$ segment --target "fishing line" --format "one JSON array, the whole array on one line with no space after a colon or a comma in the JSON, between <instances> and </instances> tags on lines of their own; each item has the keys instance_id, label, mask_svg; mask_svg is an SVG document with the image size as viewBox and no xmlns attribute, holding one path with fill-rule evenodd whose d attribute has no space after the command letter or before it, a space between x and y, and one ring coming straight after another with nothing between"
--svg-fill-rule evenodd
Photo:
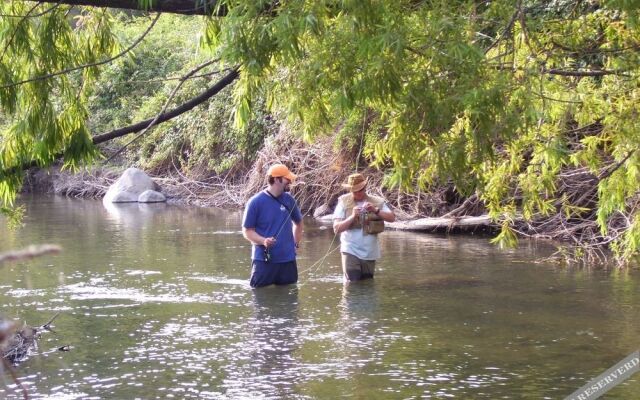
<instances>
[{"instance_id":1,"label":"fishing line","mask_svg":"<svg viewBox=\"0 0 640 400\"><path fill-rule=\"evenodd\" d=\"M328 249L323 256L310 266L309 267L299 271L299 274L309 272L308 276L303 280L301 279L298 285L298 287L304 286L310 279L312 274L319 270L322 266L327 257L332 253L340 248L340 245L339 245L332 249L334 243L338 235L334 235L332 240L328 247Z\"/></svg>"}]
</instances>

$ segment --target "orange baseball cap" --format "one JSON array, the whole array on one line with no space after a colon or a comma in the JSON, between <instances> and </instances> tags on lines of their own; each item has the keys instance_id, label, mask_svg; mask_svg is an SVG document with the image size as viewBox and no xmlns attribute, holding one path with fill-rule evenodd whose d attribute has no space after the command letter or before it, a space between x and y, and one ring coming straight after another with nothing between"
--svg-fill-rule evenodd
<instances>
[{"instance_id":1,"label":"orange baseball cap","mask_svg":"<svg viewBox=\"0 0 640 400\"><path fill-rule=\"evenodd\" d=\"M268 169L267 176L276 177L283 177L287 179L292 182L298 177L290 171L284 164L274 164Z\"/></svg>"}]
</instances>

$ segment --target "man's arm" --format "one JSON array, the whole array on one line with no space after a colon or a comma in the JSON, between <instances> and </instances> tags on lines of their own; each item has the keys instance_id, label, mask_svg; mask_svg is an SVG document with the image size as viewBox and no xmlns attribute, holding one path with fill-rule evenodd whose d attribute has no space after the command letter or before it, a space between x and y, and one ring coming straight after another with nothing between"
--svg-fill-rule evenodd
<instances>
[{"instance_id":1,"label":"man's arm","mask_svg":"<svg viewBox=\"0 0 640 400\"><path fill-rule=\"evenodd\" d=\"M298 248L300 244L302 239L303 231L303 223L302 219L298 222L293 222L293 229L294 241L296 245Z\"/></svg>"},{"instance_id":2,"label":"man's arm","mask_svg":"<svg viewBox=\"0 0 640 400\"><path fill-rule=\"evenodd\" d=\"M386 222L394 222L396 218L395 213L384 204L378 209L376 214L380 217Z\"/></svg>"},{"instance_id":3,"label":"man's arm","mask_svg":"<svg viewBox=\"0 0 640 400\"><path fill-rule=\"evenodd\" d=\"M345 219L334 219L333 228L336 235L341 233L344 231L349 229L353 223L356 217L356 214L354 210L354 213L347 218Z\"/></svg>"},{"instance_id":4,"label":"man's arm","mask_svg":"<svg viewBox=\"0 0 640 400\"><path fill-rule=\"evenodd\" d=\"M247 228L243 227L242 229L243 237L255 245L264 246L267 248L271 246L276 242L275 238L266 238L257 233L254 228Z\"/></svg>"}]
</instances>

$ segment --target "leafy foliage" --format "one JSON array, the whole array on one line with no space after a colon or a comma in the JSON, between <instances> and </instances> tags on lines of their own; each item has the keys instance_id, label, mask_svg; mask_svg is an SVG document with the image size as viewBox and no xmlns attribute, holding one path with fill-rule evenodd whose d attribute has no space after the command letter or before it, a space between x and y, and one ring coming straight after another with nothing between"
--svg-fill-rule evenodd
<instances>
[{"instance_id":1,"label":"leafy foliage","mask_svg":"<svg viewBox=\"0 0 640 400\"><path fill-rule=\"evenodd\" d=\"M637 249L638 194L640 189L637 148L640 144L637 111L639 52L638 3L626 1L450 1L326 1L266 2L231 0L218 3L229 10L228 17L210 20L205 40L228 61L243 65L241 82L236 89L236 116L239 126L246 122L255 95L266 91L274 100L273 106L300 123L308 137L369 112L376 116L378 126L384 127L380 141L370 141L377 166L392 163L388 183L406 188L453 182L460 193L478 192L494 218L503 221L503 232L495 239L502 245L514 244L513 221L522 217L529 221L559 213L578 218L595 209L603 236L609 233L614 215L622 214L628 222L621 233L610 238L618 255L627 260ZM559 185L564 170L586 167L598 180L597 204L570 199ZM274 81L264 79L275 71L285 71L285 78ZM601 128L580 137L584 127L596 124Z\"/></svg>"},{"instance_id":2,"label":"leafy foliage","mask_svg":"<svg viewBox=\"0 0 640 400\"><path fill-rule=\"evenodd\" d=\"M100 57L113 54L118 48L111 30L110 14L104 10L87 13L80 12L72 22L68 17L69 7L54 7L36 18L29 16L47 8L40 3L17 1L8 1L0 3L0 14L4 15L0 20L0 102L7 123L0 137L0 202L5 208L12 205L17 190L21 182L22 166L35 162L38 166L50 165L58 155L63 154L65 167L74 168L95 158L98 154L92 143L86 124L87 116L86 102L87 86L96 79L98 72L96 68L86 68L77 73L60 75L44 78L48 75L85 64L95 63Z\"/></svg>"},{"instance_id":3,"label":"leafy foliage","mask_svg":"<svg viewBox=\"0 0 640 400\"><path fill-rule=\"evenodd\" d=\"M270 127L267 111L285 117L309 139L342 126L341 140L351 148L362 145L376 166L388 169L387 184L409 190L453 183L461 195L479 194L491 216L504 227L496 242L501 245L514 244L518 221L534 222L559 215L562 224L586 220L598 222L600 243L609 244L622 261L638 255L640 186L638 175L640 135L637 109L640 35L639 2L623 0L484 1L378 0L305 0L291 1L219 0L214 14L224 10L225 17L207 19L201 41L211 54L221 57L224 65L240 65L241 76L232 93L226 93L214 107L197 109L198 117L184 117L155 130L138 149L143 164L159 168L169 159L188 164L193 154L200 160L228 153L221 164L229 165L237 153L249 159ZM87 86L96 79L96 69L10 87L6 84L97 59L116 50L110 17L102 10L83 11L81 22L73 28L65 21L63 5L36 19L1 18L0 30L3 52L0 59L0 102L10 121L2 136L0 190L4 204L9 204L21 178L8 172L31 159L45 166L61 150L67 153L69 167L96 155L87 141ZM138 54L110 68L94 97L97 101L94 127L114 125L157 112L175 83L152 83L144 88L129 86L124 76L138 74L149 81L156 74L189 71L198 61L150 45L137 49ZM161 42L176 43L172 31L193 35L183 21L166 26ZM2 4L2 13L25 14L33 3L14 0ZM585 186L570 187L566 180L582 176ZM197 92L198 83L185 84L184 97ZM229 124L227 98L233 100L234 125ZM120 22L123 31L139 29ZM161 58L167 61L165 71L158 67ZM141 9L152 4L147 0L141 0ZM204 115L216 115L208 122Z\"/></svg>"},{"instance_id":4,"label":"leafy foliage","mask_svg":"<svg viewBox=\"0 0 640 400\"><path fill-rule=\"evenodd\" d=\"M198 39L203 23L198 18L170 15L164 15L142 43L131 53L106 67L103 71L90 98L91 115L89 122L94 132L103 132L155 116L160 111L182 76L213 57L210 53L201 49ZM256 108L257 118L253 118L246 129L239 130L233 127L233 94L227 88L206 104L157 127L143 137L136 147L127 153L128 163L136 163L144 168L158 172L176 167L192 177L202 178L211 172L222 173L240 165L251 163L264 139L275 127L273 119L261 106ZM198 77L185 81L172 103L180 104L197 95L220 77L219 64L213 64L213 69L202 70ZM118 32L123 42L130 42L143 33L149 23L146 17L134 18L120 13L113 29ZM127 142L130 138L123 138L119 143Z\"/></svg>"}]
</instances>

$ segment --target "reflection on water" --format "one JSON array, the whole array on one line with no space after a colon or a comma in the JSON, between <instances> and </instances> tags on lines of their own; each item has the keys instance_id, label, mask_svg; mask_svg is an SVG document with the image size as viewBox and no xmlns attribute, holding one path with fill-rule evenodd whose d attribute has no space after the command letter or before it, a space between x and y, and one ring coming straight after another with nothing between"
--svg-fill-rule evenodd
<instances>
[{"instance_id":1,"label":"reflection on water","mask_svg":"<svg viewBox=\"0 0 640 400\"><path fill-rule=\"evenodd\" d=\"M300 375L298 362L294 352L299 348L301 341L298 317L298 289L294 286L283 287L271 287L259 290L252 290L253 315L247 320L247 339L241 346L248 361L245 368L234 371L225 380L224 385L227 395L234 397L245 398L267 397L277 399L295 395L295 383L304 377Z\"/></svg>"},{"instance_id":2,"label":"reflection on water","mask_svg":"<svg viewBox=\"0 0 640 400\"><path fill-rule=\"evenodd\" d=\"M239 231L241 213L212 209L182 208L164 204L124 204L104 206L98 201L81 201L55 197L24 198L28 210L23 229L13 232L0 227L0 251L45 242L60 244L65 250L59 255L0 268L0 312L37 326L61 311L55 323L57 333L43 335L38 352L18 369L33 398L83 399L88 398L304 398L562 398L640 346L640 277L637 270L613 271L565 268L531 262L550 251L542 245L526 241L518 250L500 251L487 244L486 238L423 235L390 231L381 236L383 258L378 262L376 279L343 285L339 256L331 230L315 222L306 220L304 242L299 256L300 284L253 290L247 285L250 272L249 247ZM640 388L639 375L608 393L611 398L633 399ZM18 398L7 376L3 376L0 398ZM56 351L60 346L70 346L70 352Z\"/></svg>"}]
</instances>

